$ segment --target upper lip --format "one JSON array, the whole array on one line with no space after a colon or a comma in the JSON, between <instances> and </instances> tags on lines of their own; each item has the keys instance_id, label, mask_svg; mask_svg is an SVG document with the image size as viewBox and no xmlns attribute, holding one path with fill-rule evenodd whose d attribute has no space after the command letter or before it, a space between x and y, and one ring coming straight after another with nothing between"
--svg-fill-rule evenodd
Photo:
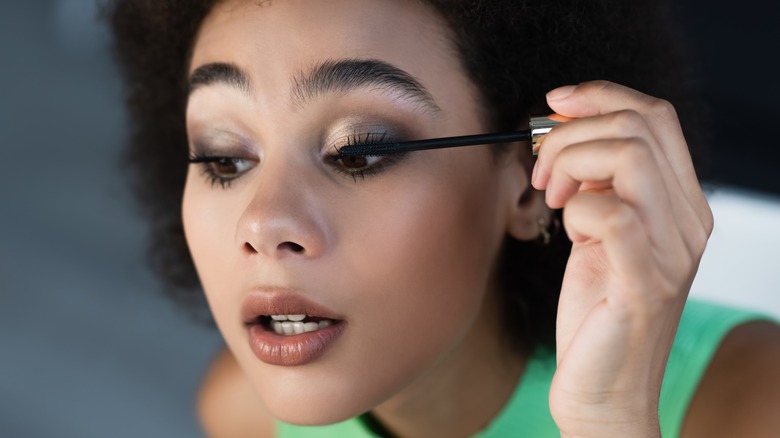
<instances>
[{"instance_id":1,"label":"upper lip","mask_svg":"<svg viewBox=\"0 0 780 438\"><path fill-rule=\"evenodd\" d=\"M241 305L241 319L246 324L256 323L259 316L302 314L336 320L344 319L332 310L312 300L293 290L284 288L264 288L260 290L256 290L244 298Z\"/></svg>"}]
</instances>

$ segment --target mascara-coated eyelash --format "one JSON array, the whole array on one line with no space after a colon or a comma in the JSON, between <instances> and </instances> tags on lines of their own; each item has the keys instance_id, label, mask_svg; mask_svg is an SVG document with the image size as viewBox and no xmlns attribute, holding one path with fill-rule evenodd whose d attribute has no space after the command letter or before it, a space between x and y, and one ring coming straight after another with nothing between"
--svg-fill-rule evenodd
<instances>
[{"instance_id":1,"label":"mascara-coated eyelash","mask_svg":"<svg viewBox=\"0 0 780 438\"><path fill-rule=\"evenodd\" d=\"M395 164L407 154L403 153L382 156L344 155L340 154L340 148L344 146L354 146L369 147L374 144L382 144L387 143L387 132L379 133L354 134L347 137L345 145L339 147L335 145L332 149L333 153L329 154L327 158L333 166L338 172L352 177L356 182L358 178L362 179L368 176L377 174L383 171L388 167Z\"/></svg>"},{"instance_id":2,"label":"mascara-coated eyelash","mask_svg":"<svg viewBox=\"0 0 780 438\"><path fill-rule=\"evenodd\" d=\"M201 155L191 155L188 160L190 164L197 164L201 165L203 173L209 183L213 186L218 183L224 189L230 187L233 181L254 167L254 161L246 158L217 156Z\"/></svg>"}]
</instances>

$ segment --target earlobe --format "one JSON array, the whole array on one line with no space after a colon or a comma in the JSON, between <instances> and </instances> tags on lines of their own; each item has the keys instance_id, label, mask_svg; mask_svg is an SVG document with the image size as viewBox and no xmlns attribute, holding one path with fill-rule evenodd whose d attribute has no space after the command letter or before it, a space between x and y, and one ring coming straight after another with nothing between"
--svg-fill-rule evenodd
<instances>
[{"instance_id":1,"label":"earlobe","mask_svg":"<svg viewBox=\"0 0 780 438\"><path fill-rule=\"evenodd\" d=\"M540 220L547 224L551 223L552 213L545 203L544 192L537 190L531 185L529 180L532 163L530 154L525 154L522 149L518 149L513 165L515 166L511 176L512 180L509 184L513 186L514 190L508 202L507 209L507 233L518 240L525 241L539 240L542 233L540 230L546 230L545 226L540 226Z\"/></svg>"},{"instance_id":2,"label":"earlobe","mask_svg":"<svg viewBox=\"0 0 780 438\"><path fill-rule=\"evenodd\" d=\"M507 232L517 240L528 241L544 239L544 234L547 230L547 226L551 221L551 211L546 205L544 199L544 192L534 189L530 184L516 202L510 208Z\"/></svg>"}]
</instances>

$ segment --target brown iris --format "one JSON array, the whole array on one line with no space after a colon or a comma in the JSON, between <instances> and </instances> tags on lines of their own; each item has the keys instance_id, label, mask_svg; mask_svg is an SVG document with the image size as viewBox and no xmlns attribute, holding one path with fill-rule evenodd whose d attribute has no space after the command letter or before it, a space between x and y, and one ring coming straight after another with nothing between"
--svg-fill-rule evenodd
<instances>
[{"instance_id":1,"label":"brown iris","mask_svg":"<svg viewBox=\"0 0 780 438\"><path fill-rule=\"evenodd\" d=\"M228 158L221 158L217 160L210 163L209 164L216 175L228 176L237 174L239 171L237 167L234 159Z\"/></svg>"},{"instance_id":2,"label":"brown iris","mask_svg":"<svg viewBox=\"0 0 780 438\"><path fill-rule=\"evenodd\" d=\"M344 168L354 169L363 168L369 165L366 156L358 155L346 155L341 158L341 161Z\"/></svg>"}]
</instances>

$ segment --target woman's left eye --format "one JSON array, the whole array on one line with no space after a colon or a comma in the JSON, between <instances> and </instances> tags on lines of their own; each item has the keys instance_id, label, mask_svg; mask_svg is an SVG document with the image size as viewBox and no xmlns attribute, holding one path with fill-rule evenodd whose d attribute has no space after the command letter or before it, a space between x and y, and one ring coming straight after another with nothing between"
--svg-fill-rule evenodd
<instances>
[{"instance_id":1,"label":"woman's left eye","mask_svg":"<svg viewBox=\"0 0 780 438\"><path fill-rule=\"evenodd\" d=\"M381 156L355 155L343 155L339 153L339 147L333 147L334 153L328 156L330 163L340 172L352 176L356 181L358 177L363 178L370 175L376 174L386 169L390 165L395 164L404 154L389 155ZM356 135L349 138L347 142L348 146L357 145L363 146L366 145L385 143L385 135L366 134L359 136Z\"/></svg>"},{"instance_id":2,"label":"woman's left eye","mask_svg":"<svg viewBox=\"0 0 780 438\"><path fill-rule=\"evenodd\" d=\"M340 164L344 169L355 170L359 170L368 168L374 166L381 161L382 161L382 157L367 156L359 155L343 155L338 157L338 161L342 164Z\"/></svg>"},{"instance_id":3,"label":"woman's left eye","mask_svg":"<svg viewBox=\"0 0 780 438\"><path fill-rule=\"evenodd\" d=\"M351 155L342 155L337 152L327 158L337 171L352 177L356 180L359 176L361 178L378 173L385 169L388 165L393 163L396 157L390 156L377 157L373 156Z\"/></svg>"}]
</instances>

